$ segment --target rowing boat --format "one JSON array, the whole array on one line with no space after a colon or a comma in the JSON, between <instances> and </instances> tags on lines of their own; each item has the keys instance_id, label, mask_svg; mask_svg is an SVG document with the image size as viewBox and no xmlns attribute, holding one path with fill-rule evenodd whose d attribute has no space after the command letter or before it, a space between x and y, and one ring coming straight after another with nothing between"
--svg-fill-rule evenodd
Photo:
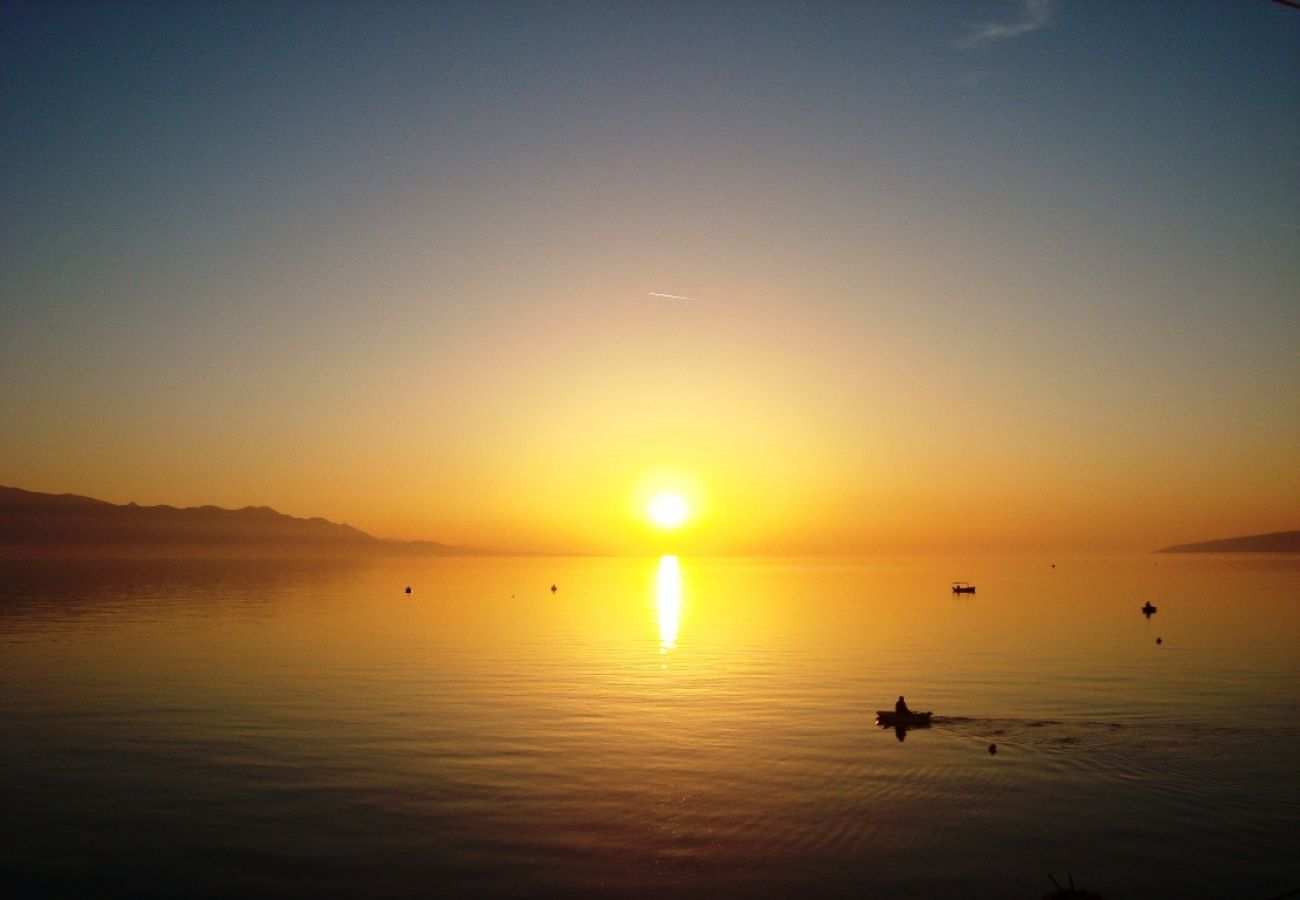
<instances>
[{"instance_id":1,"label":"rowing boat","mask_svg":"<svg viewBox=\"0 0 1300 900\"><path fill-rule=\"evenodd\" d=\"M925 727L931 724L932 712L918 712L898 713L892 710L876 710L876 724L887 727Z\"/></svg>"}]
</instances>

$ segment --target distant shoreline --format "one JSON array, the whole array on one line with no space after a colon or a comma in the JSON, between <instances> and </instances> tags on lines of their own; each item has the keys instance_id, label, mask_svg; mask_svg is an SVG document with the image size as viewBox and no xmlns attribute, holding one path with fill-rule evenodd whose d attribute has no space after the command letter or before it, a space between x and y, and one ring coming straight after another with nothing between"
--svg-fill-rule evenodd
<instances>
[{"instance_id":1,"label":"distant shoreline","mask_svg":"<svg viewBox=\"0 0 1300 900\"><path fill-rule=\"evenodd\" d=\"M70 494L47 494L0 486L0 558L193 558L331 558L409 556L479 556L482 551L429 541L402 541L377 538L350 526L317 518L303 519L283 514L267 507L246 507L235 511L214 506L189 507L122 505Z\"/></svg>"},{"instance_id":2,"label":"distant shoreline","mask_svg":"<svg viewBox=\"0 0 1300 900\"><path fill-rule=\"evenodd\" d=\"M1238 537L1217 539L1200 542L1170 546L1156 551L1158 553L1300 553L1300 531L1286 531Z\"/></svg>"},{"instance_id":3,"label":"distant shoreline","mask_svg":"<svg viewBox=\"0 0 1300 900\"><path fill-rule=\"evenodd\" d=\"M212 506L189 507L124 505L72 494L49 494L0 485L0 558L66 559L145 558L241 558L310 559L449 556L464 557L554 555L546 552L454 546L433 541L407 541L377 538L351 526L318 518L296 518L263 506L233 510ZM1299 530L1211 540L1161 548L1155 553L1300 553ZM620 555L600 553L573 553L560 555L593 556Z\"/></svg>"}]
</instances>

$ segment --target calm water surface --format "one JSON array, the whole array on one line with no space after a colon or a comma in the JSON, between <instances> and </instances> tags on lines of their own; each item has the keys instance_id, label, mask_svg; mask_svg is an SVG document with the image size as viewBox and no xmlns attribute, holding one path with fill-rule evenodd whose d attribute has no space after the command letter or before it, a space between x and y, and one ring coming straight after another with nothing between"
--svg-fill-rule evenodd
<instances>
[{"instance_id":1,"label":"calm water surface","mask_svg":"<svg viewBox=\"0 0 1300 900\"><path fill-rule=\"evenodd\" d=\"M1300 558L1264 556L1151 556L1135 558L861 561L638 559L440 559L367 562L0 562L0 891L10 896L779 896L1037 898L1066 876L1109 897L1270 898L1300 887ZM897 734L872 722L899 695L937 715L934 727ZM956 577L978 583L976 596L952 597L947 586ZM1160 608L1149 620L1138 609L1148 599Z\"/></svg>"}]
</instances>

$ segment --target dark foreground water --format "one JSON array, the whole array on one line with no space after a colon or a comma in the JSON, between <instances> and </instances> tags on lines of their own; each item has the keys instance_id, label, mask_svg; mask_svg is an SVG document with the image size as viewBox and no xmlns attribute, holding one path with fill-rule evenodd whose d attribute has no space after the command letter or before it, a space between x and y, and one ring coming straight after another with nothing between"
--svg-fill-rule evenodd
<instances>
[{"instance_id":1,"label":"dark foreground water","mask_svg":"<svg viewBox=\"0 0 1300 900\"><path fill-rule=\"evenodd\" d=\"M1300 888L1300 558L1156 556L1129 559L806 561L495 559L389 560L374 563L196 562L0 562L0 893L6 896L615 897L755 896L1037 898L1067 875L1114 900L1125 898L1269 898ZM936 714L935 726L899 735L872 722L899 695ZM953 597L950 580L975 581L977 595ZM1148 599L1160 608L1149 620L1138 609Z\"/></svg>"}]
</instances>

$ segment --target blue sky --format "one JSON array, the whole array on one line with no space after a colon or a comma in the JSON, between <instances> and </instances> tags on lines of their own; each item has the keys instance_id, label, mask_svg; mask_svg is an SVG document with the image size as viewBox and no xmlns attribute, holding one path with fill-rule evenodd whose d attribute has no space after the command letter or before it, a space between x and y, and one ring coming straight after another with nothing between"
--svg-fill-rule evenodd
<instances>
[{"instance_id":1,"label":"blue sky","mask_svg":"<svg viewBox=\"0 0 1300 900\"><path fill-rule=\"evenodd\" d=\"M0 413L14 435L0 452L0 482L145 502L267 503L404 536L532 543L549 531L591 543L586 531L517 515L548 502L517 472L496 502L479 489L512 462L498 451L506 435L535 434L562 412L574 444L524 443L550 482L581 483L595 435L623 434L602 459L652 445L675 465L707 469L756 445L783 450L735 483L789 481L775 507L842 505L819 546L879 545L891 527L922 544L927 526L904 509L940 495L985 500L983 484L1015 495L1015 470L1032 484L1007 502L1025 522L1036 496L1063 506L1056 539L1077 538L1067 521L1126 522L1127 541L1197 539L1206 528L1283 528L1300 502L1300 12L1271 2L1059 3L2 4L0 8L3 142L0 146ZM990 433L953 458L944 424ZM670 313L644 304L653 290L705 301ZM1015 542L1010 525L986 535L943 533L948 542ZM410 440L386 447L373 433L400 420ZM865 534L851 531L867 510L891 510ZM617 396L636 398L645 422L626 417Z\"/></svg>"}]
</instances>

